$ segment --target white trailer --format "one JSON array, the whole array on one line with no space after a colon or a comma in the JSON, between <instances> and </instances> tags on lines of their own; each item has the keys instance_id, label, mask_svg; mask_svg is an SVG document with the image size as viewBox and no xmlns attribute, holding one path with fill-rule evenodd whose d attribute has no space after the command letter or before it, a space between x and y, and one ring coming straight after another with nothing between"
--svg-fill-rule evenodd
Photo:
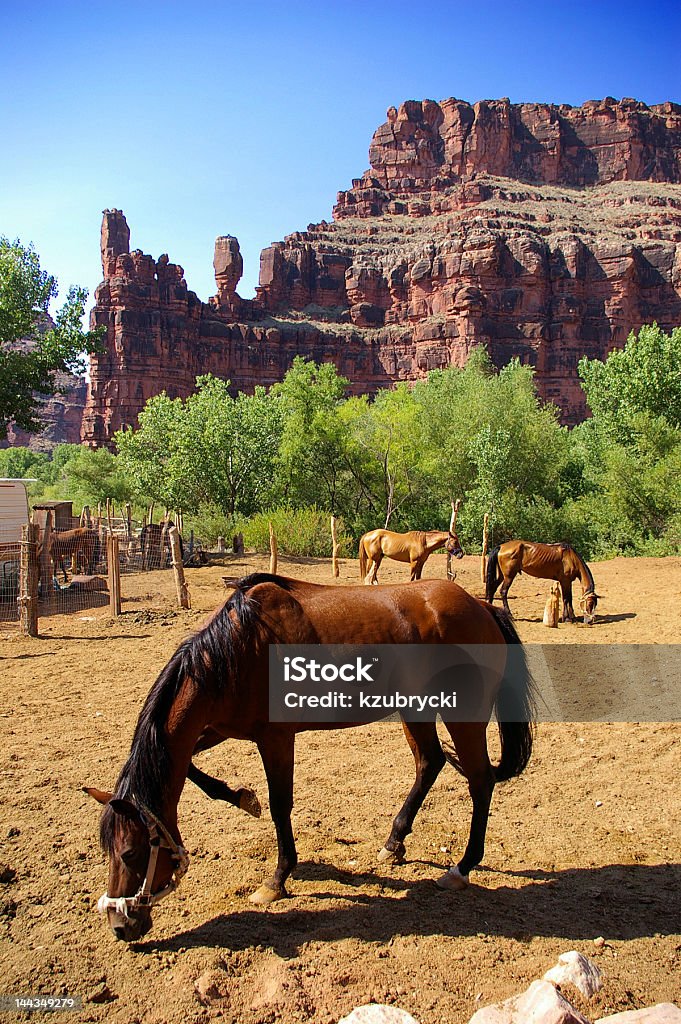
<instances>
[{"instance_id":1,"label":"white trailer","mask_svg":"<svg viewBox=\"0 0 681 1024\"><path fill-rule=\"evenodd\" d=\"M26 483L31 482L18 479L0 478L0 548L6 545L17 547L21 544L22 526L29 523L29 513Z\"/></svg>"}]
</instances>

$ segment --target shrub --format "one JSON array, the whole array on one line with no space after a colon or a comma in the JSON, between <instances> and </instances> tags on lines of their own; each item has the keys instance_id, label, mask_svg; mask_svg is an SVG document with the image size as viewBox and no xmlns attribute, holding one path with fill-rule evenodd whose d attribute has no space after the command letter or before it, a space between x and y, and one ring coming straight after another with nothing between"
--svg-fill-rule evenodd
<instances>
[{"instance_id":1,"label":"shrub","mask_svg":"<svg viewBox=\"0 0 681 1024\"><path fill-rule=\"evenodd\" d=\"M245 546L260 552L269 552L269 523L271 522L277 538L278 549L282 554L304 557L330 557L332 553L332 544L330 528L330 514L313 506L297 509L282 507L258 513L247 519L237 519L234 523L233 532L243 532ZM338 519L337 528L339 555L346 557L354 554L354 544L342 521Z\"/></svg>"}]
</instances>

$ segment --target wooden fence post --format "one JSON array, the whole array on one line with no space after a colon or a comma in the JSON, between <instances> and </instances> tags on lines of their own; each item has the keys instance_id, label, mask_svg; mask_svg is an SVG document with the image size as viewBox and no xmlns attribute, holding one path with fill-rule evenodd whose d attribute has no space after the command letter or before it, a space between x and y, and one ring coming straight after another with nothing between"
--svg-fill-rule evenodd
<instances>
[{"instance_id":1,"label":"wooden fence post","mask_svg":"<svg viewBox=\"0 0 681 1024\"><path fill-rule=\"evenodd\" d=\"M177 593L178 605L181 608L188 609L191 607L188 588L185 578L182 557L180 549L180 534L178 528L174 525L169 527L168 532L168 537L170 545L171 555Z\"/></svg>"},{"instance_id":2,"label":"wooden fence post","mask_svg":"<svg viewBox=\"0 0 681 1024\"><path fill-rule=\"evenodd\" d=\"M276 575L277 571L278 552L276 536L271 522L269 522L270 552L270 564L269 571L271 575Z\"/></svg>"},{"instance_id":3,"label":"wooden fence post","mask_svg":"<svg viewBox=\"0 0 681 1024\"><path fill-rule=\"evenodd\" d=\"M22 526L20 567L19 609L20 633L34 637L38 637L38 584L39 580L38 545L39 528L36 524L30 523Z\"/></svg>"},{"instance_id":4,"label":"wooden fence post","mask_svg":"<svg viewBox=\"0 0 681 1024\"><path fill-rule=\"evenodd\" d=\"M112 616L116 617L121 614L120 562L119 559L119 539L110 533L107 538L107 555L108 581L110 600L110 608Z\"/></svg>"},{"instance_id":5,"label":"wooden fence post","mask_svg":"<svg viewBox=\"0 0 681 1024\"><path fill-rule=\"evenodd\" d=\"M457 499L456 502L450 499L452 510L452 514L450 520L449 532L455 535L459 507L461 503L461 499ZM456 573L451 570L451 554L447 551L446 562L446 577L449 581L455 579Z\"/></svg>"},{"instance_id":6,"label":"wooden fence post","mask_svg":"<svg viewBox=\"0 0 681 1024\"><path fill-rule=\"evenodd\" d=\"M481 563L481 578L484 585L486 578L487 555L488 547L488 532L489 514L485 513L484 518Z\"/></svg>"},{"instance_id":7,"label":"wooden fence post","mask_svg":"<svg viewBox=\"0 0 681 1024\"><path fill-rule=\"evenodd\" d=\"M337 529L337 523L336 518L333 514L331 518L332 554L332 574L334 578L339 578L338 550Z\"/></svg>"},{"instance_id":8,"label":"wooden fence post","mask_svg":"<svg viewBox=\"0 0 681 1024\"><path fill-rule=\"evenodd\" d=\"M221 555L225 554L226 549L224 536L218 536L217 541L217 553Z\"/></svg>"},{"instance_id":9,"label":"wooden fence post","mask_svg":"<svg viewBox=\"0 0 681 1024\"><path fill-rule=\"evenodd\" d=\"M45 524L42 533L42 538L39 558L40 568L40 581L42 597L44 601L50 601L53 595L53 575L56 574L56 566L53 574L50 549L53 529L53 514L50 509L46 514L45 519Z\"/></svg>"}]
</instances>

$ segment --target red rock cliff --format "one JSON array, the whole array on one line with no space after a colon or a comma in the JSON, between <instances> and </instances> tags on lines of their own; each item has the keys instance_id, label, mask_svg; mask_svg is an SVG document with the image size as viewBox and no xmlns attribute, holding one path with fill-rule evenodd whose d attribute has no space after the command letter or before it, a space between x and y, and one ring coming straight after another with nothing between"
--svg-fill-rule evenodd
<instances>
[{"instance_id":1,"label":"red rock cliff","mask_svg":"<svg viewBox=\"0 0 681 1024\"><path fill-rule=\"evenodd\" d=\"M97 288L93 324L107 325L107 352L92 360L92 382L81 433L89 444L106 444L121 424L132 423L147 398L163 389L173 396L189 394L199 373L213 372L245 390L280 379L296 353L335 362L358 391L372 391L395 381L415 379L433 368L462 364L472 346L484 343L499 366L515 355L535 366L541 393L558 402L568 423L585 414L575 366L582 355L603 357L631 331L654 319L668 330L681 322L681 109L669 103L650 108L633 100L592 102L576 108L493 101L472 105L453 100L404 103L376 132L370 148L371 169L339 195L332 224L312 225L263 251L256 301L243 301L236 291L243 267L238 243L231 235L217 238L214 259L217 295L204 304L188 289L180 266L129 250L129 230L121 211L105 211L102 232L103 283Z\"/></svg>"}]
</instances>

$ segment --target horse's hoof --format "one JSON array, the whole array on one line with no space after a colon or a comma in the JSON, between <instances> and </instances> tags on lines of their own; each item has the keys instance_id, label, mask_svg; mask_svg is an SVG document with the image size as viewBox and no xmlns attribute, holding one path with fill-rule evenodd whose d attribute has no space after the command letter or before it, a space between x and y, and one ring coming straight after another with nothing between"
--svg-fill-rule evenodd
<instances>
[{"instance_id":1,"label":"horse's hoof","mask_svg":"<svg viewBox=\"0 0 681 1024\"><path fill-rule=\"evenodd\" d=\"M400 843L393 851L384 846L379 852L377 857L378 863L399 864L403 864L405 860L406 850L404 844Z\"/></svg>"},{"instance_id":2,"label":"horse's hoof","mask_svg":"<svg viewBox=\"0 0 681 1024\"><path fill-rule=\"evenodd\" d=\"M262 810L260 803L255 792L247 788L243 788L239 790L239 808L252 816L257 818L261 816Z\"/></svg>"},{"instance_id":3,"label":"horse's hoof","mask_svg":"<svg viewBox=\"0 0 681 1024\"><path fill-rule=\"evenodd\" d=\"M254 904L261 906L266 906L278 900L286 898L288 894L284 888L277 889L271 886L267 883L263 883L256 891L249 896L249 901Z\"/></svg>"},{"instance_id":4,"label":"horse's hoof","mask_svg":"<svg viewBox=\"0 0 681 1024\"><path fill-rule=\"evenodd\" d=\"M436 886L442 890L453 891L461 891L468 887L469 883L469 876L462 875L457 867L450 869L435 881Z\"/></svg>"}]
</instances>

